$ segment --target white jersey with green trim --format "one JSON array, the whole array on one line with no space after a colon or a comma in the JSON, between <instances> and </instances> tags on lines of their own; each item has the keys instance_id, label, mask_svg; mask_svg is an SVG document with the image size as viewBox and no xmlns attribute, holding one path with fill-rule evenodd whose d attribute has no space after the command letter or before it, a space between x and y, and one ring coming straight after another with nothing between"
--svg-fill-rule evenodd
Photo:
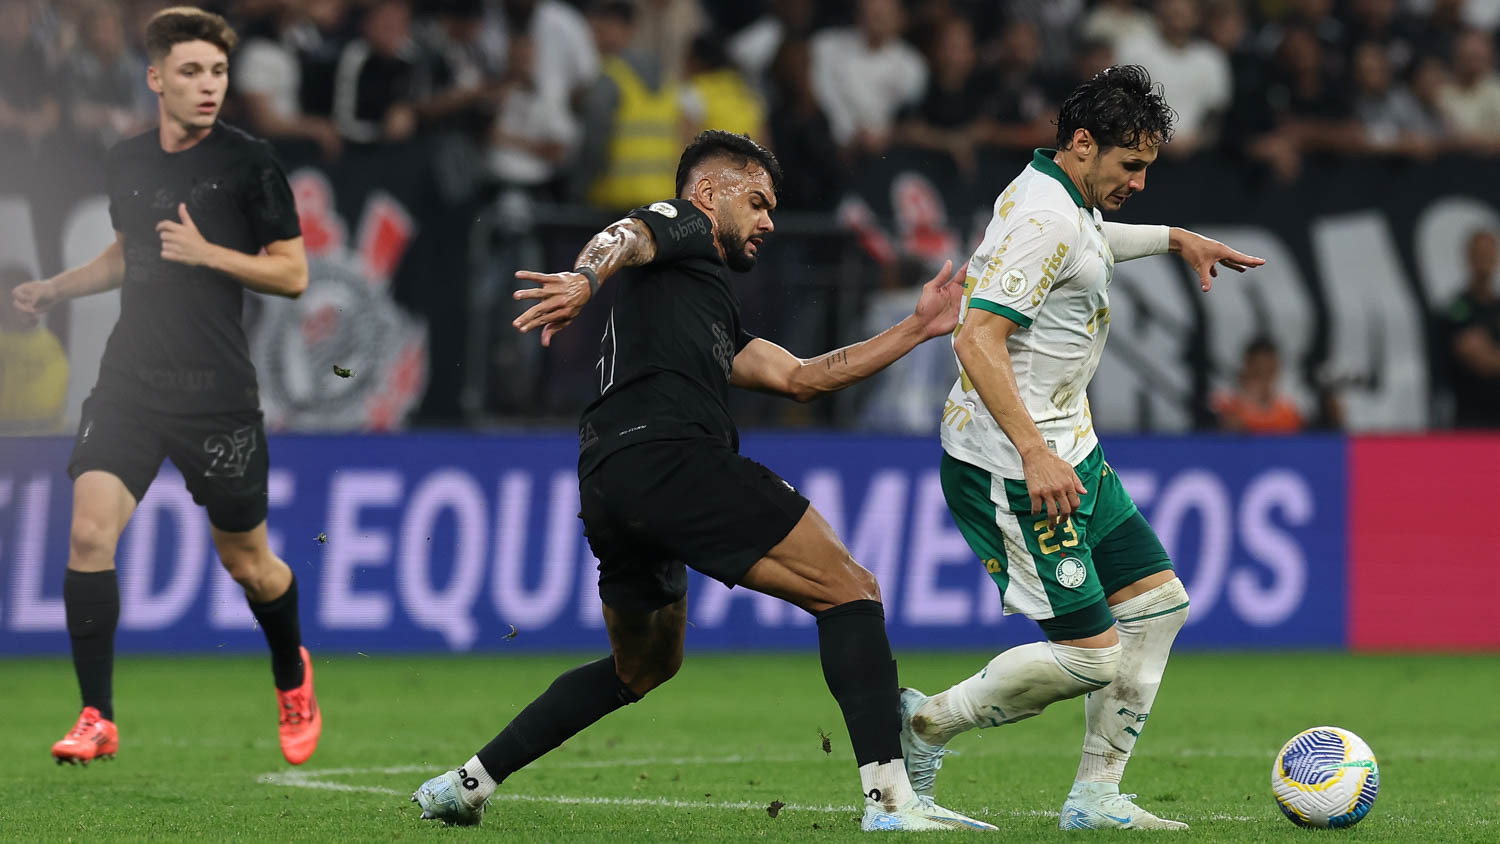
<instances>
[{"instance_id":1,"label":"white jersey with green trim","mask_svg":"<svg viewBox=\"0 0 1500 844\"><path fill-rule=\"evenodd\" d=\"M1088 208L1071 180L1053 160L1053 150L1037 150L1030 165L999 195L982 243L969 262L960 325L975 308L1004 316L1021 326L1006 342L1022 400L1050 449L1076 467L1098 444L1085 391L1101 359L1109 324L1108 289L1115 265L1097 209ZM941 427L942 445L949 455L1006 478L1023 479L1021 456L987 409L963 367L946 401Z\"/></svg>"}]
</instances>

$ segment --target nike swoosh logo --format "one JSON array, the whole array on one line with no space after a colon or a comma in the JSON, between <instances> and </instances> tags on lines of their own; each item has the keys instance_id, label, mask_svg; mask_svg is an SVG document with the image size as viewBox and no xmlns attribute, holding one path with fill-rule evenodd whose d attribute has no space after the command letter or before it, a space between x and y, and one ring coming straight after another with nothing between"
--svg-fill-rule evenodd
<instances>
[{"instance_id":1,"label":"nike swoosh logo","mask_svg":"<svg viewBox=\"0 0 1500 844\"><path fill-rule=\"evenodd\" d=\"M1113 816L1106 813L1101 813L1107 818L1115 822L1122 824L1129 824L1131 821L1131 816L1121 817Z\"/></svg>"}]
</instances>

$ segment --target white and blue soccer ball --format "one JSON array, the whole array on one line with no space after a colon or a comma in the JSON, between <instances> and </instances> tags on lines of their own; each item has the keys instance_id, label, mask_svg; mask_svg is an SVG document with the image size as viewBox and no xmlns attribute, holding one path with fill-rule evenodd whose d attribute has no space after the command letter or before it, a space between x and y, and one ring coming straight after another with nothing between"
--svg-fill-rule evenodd
<instances>
[{"instance_id":1,"label":"white and blue soccer ball","mask_svg":"<svg viewBox=\"0 0 1500 844\"><path fill-rule=\"evenodd\" d=\"M1273 794L1280 809L1295 825L1311 828L1345 828L1353 826L1368 814L1374 803L1379 789L1379 769L1374 754L1366 743L1354 733L1338 727L1320 726L1303 731L1287 742L1276 756L1271 777Z\"/></svg>"}]
</instances>

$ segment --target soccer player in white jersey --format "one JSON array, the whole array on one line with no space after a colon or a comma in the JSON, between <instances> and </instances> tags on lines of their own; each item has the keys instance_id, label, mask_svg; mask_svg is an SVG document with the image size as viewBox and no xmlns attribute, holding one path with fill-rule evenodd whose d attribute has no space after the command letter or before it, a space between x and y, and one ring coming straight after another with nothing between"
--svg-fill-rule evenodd
<instances>
[{"instance_id":1,"label":"soccer player in white jersey","mask_svg":"<svg viewBox=\"0 0 1500 844\"><path fill-rule=\"evenodd\" d=\"M1115 262L1176 251L1196 270L1207 292L1220 264L1241 272L1264 262L1181 228L1106 223L1102 217L1145 186L1145 173L1171 135L1173 113L1142 67L1116 65L1076 88L1059 110L1057 150L1037 150L1031 164L999 195L982 244L970 260L961 323L953 336L961 373L946 402L942 423L942 487L956 523L1002 592L1004 609L1037 620L1047 640L1005 650L973 676L930 698L911 688L902 691L903 741L910 780L917 793L931 797L946 742L967 729L1009 724L1039 714L1049 703L1087 694L1082 763L1059 816L1061 828L1187 828L1142 809L1118 786L1159 687L1172 642L1186 619L1190 600L1165 550L1103 457L1091 419L1085 390L1100 361L1110 320L1109 289Z\"/></svg>"}]
</instances>

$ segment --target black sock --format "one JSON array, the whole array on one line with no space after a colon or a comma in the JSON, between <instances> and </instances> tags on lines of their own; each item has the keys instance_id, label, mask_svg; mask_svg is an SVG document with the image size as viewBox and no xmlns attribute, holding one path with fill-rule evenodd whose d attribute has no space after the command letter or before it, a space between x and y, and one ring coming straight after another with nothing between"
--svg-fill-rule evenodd
<instances>
[{"instance_id":1,"label":"black sock","mask_svg":"<svg viewBox=\"0 0 1500 844\"><path fill-rule=\"evenodd\" d=\"M63 588L66 622L70 637L74 665L84 707L93 706L99 710L104 719L113 720L112 695L112 680L115 633L120 610L120 600L116 570L85 572L68 569L65 573Z\"/></svg>"},{"instance_id":2,"label":"black sock","mask_svg":"<svg viewBox=\"0 0 1500 844\"><path fill-rule=\"evenodd\" d=\"M858 765L901 759L900 743L899 690L896 667L887 637L882 603L870 600L858 600L836 606L817 614L821 663L828 687L842 710Z\"/></svg>"},{"instance_id":3,"label":"black sock","mask_svg":"<svg viewBox=\"0 0 1500 844\"><path fill-rule=\"evenodd\" d=\"M249 602L250 609L263 631L271 652L272 669L276 688L282 691L297 689L304 681L304 668L300 652L301 642L298 609L297 583L294 576L286 591L279 597L264 603Z\"/></svg>"},{"instance_id":4,"label":"black sock","mask_svg":"<svg viewBox=\"0 0 1500 844\"><path fill-rule=\"evenodd\" d=\"M547 690L524 709L490 742L476 753L486 771L498 783L613 711L641 699L616 675L613 657L606 657L573 669L559 676Z\"/></svg>"}]
</instances>

